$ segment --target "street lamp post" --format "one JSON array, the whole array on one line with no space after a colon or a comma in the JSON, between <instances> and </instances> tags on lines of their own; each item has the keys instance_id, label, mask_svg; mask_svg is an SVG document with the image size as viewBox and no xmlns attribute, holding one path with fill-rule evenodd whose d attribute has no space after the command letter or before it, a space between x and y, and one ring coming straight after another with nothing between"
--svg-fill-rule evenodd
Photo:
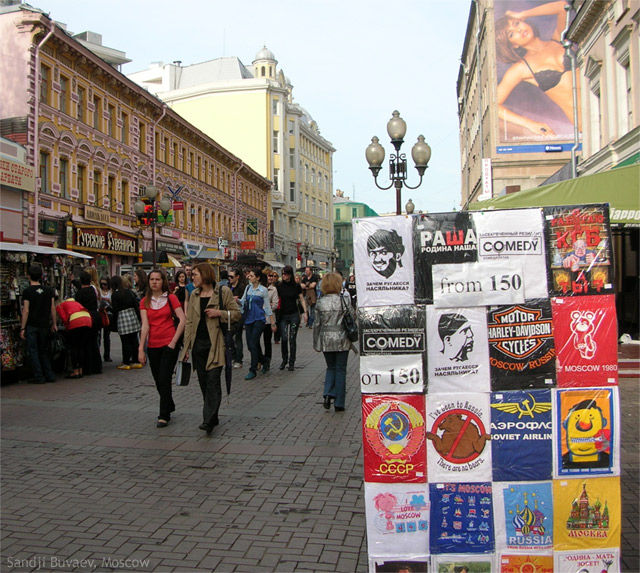
<instances>
[{"instance_id":1,"label":"street lamp post","mask_svg":"<svg viewBox=\"0 0 640 573\"><path fill-rule=\"evenodd\" d=\"M329 255L331 263L331 271L335 273L335 263L336 261L339 257L339 251L334 247L333 247Z\"/></svg>"},{"instance_id":2,"label":"street lamp post","mask_svg":"<svg viewBox=\"0 0 640 573\"><path fill-rule=\"evenodd\" d=\"M308 241L305 241L301 246L301 251L304 258L304 267L308 266L308 263L309 255L313 253L313 251Z\"/></svg>"},{"instance_id":3,"label":"street lamp post","mask_svg":"<svg viewBox=\"0 0 640 573\"><path fill-rule=\"evenodd\" d=\"M390 156L389 165L389 176L391 183L384 188L378 184L377 177L382 167L385 155L385 150L379 142L378 137L374 136L371 143L366 149L366 158L373 175L376 186L383 191L395 186L396 192L396 214L400 215L402 211L401 206L401 191L403 186L409 189L416 189L421 185L424 173L427 168L431 155L431 149L424 139L423 135L418 136L418 140L414 145L411 152L412 157L420 177L418 184L413 187L406 183L407 173L407 167L406 154L400 153L407 127L405 122L401 117L397 110L392 113L392 117L387 124L387 131L396 152Z\"/></svg>"},{"instance_id":4,"label":"street lamp post","mask_svg":"<svg viewBox=\"0 0 640 573\"><path fill-rule=\"evenodd\" d=\"M158 221L158 214L160 211L165 219L172 207L172 201L167 197L157 198L161 194L155 186L148 186L134 205L134 211L141 225L151 227L152 235L152 262L154 269L156 265L156 226L163 224Z\"/></svg>"}]
</instances>

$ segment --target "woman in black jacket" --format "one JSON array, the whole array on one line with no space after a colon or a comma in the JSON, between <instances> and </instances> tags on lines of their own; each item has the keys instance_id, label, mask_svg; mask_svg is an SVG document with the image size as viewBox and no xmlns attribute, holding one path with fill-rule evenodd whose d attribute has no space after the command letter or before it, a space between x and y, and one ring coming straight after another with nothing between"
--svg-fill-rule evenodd
<instances>
[{"instance_id":1,"label":"woman in black jacket","mask_svg":"<svg viewBox=\"0 0 640 573\"><path fill-rule=\"evenodd\" d=\"M91 275L85 271L80 271L79 277L81 288L76 292L75 300L83 306L90 314L92 318L92 327L86 341L86 360L82 367L82 371L83 375L102 373L102 363L99 344L99 333L102 327L101 317L98 312L98 298L96 293L96 289L91 282Z\"/></svg>"},{"instance_id":2,"label":"woman in black jacket","mask_svg":"<svg viewBox=\"0 0 640 573\"><path fill-rule=\"evenodd\" d=\"M114 321L116 326L121 340L122 347L123 363L116 368L123 370L129 370L133 368L140 368L143 366L137 361L138 341L138 337L141 326L139 311L139 304L135 293L130 289L124 288L122 279L119 275L111 278L112 297L111 302L113 311Z\"/></svg>"}]
</instances>

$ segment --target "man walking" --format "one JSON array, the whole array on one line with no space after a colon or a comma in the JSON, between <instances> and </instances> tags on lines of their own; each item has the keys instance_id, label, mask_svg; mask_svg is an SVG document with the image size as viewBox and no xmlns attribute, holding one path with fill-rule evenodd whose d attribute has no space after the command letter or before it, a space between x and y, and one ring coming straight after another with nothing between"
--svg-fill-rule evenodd
<instances>
[{"instance_id":1,"label":"man walking","mask_svg":"<svg viewBox=\"0 0 640 573\"><path fill-rule=\"evenodd\" d=\"M300 283L304 296L308 313L308 327L312 328L314 320L314 313L317 300L317 296L316 287L319 280L318 276L312 272L311 266L306 266Z\"/></svg>"},{"instance_id":2,"label":"man walking","mask_svg":"<svg viewBox=\"0 0 640 573\"><path fill-rule=\"evenodd\" d=\"M40 265L31 265L28 271L30 279L30 286L25 289L22 294L23 303L20 336L25 341L33 374L33 383L55 382L55 377L51 363L49 344L49 331L57 331L55 306L53 289L41 284L42 274L42 269Z\"/></svg>"},{"instance_id":3,"label":"man walking","mask_svg":"<svg viewBox=\"0 0 640 573\"><path fill-rule=\"evenodd\" d=\"M235 346L233 354L233 368L242 368L243 356L243 343L242 338L243 326L242 319L232 324L233 335ZM229 288L232 290L236 303L243 297L246 284L241 277L243 275L239 269L230 269L228 273Z\"/></svg>"}]
</instances>

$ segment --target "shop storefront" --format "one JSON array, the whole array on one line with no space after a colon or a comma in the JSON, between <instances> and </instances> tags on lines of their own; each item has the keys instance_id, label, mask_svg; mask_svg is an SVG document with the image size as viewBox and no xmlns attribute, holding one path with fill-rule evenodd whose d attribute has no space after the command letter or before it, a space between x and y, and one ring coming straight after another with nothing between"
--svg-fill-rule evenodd
<instances>
[{"instance_id":1,"label":"shop storefront","mask_svg":"<svg viewBox=\"0 0 640 573\"><path fill-rule=\"evenodd\" d=\"M60 299L70 295L70 282L74 267L80 261L91 259L92 256L51 247L0 242L0 358L3 375L21 368L24 363L24 342L20 337L21 295L25 288L29 286L28 267L33 263L39 263L43 269L43 283L54 287Z\"/></svg>"},{"instance_id":2,"label":"shop storefront","mask_svg":"<svg viewBox=\"0 0 640 573\"><path fill-rule=\"evenodd\" d=\"M119 274L123 266L131 266L138 261L140 250L139 238L137 234L129 233L106 226L96 225L85 225L69 223L67 227L67 247L75 251L90 254L95 258L96 266L101 277L108 277Z\"/></svg>"}]
</instances>

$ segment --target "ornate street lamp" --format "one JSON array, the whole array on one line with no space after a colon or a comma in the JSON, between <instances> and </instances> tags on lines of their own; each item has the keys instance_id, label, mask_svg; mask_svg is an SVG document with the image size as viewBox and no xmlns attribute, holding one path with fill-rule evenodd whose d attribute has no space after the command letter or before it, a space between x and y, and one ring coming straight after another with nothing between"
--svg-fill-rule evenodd
<instances>
[{"instance_id":1,"label":"ornate street lamp","mask_svg":"<svg viewBox=\"0 0 640 573\"><path fill-rule=\"evenodd\" d=\"M389 165L389 176L391 183L385 187L380 186L377 181L377 177L381 169L385 156L385 150L379 142L378 137L374 136L371 143L366 149L366 158L373 175L376 186L383 191L395 186L396 190L396 214L401 215L401 191L403 186L409 189L417 189L421 184L431 156L431 149L424 139L423 135L418 136L418 140L414 145L411 152L412 157L420 177L418 184L412 187L406 183L407 173L407 167L406 154L399 152L403 143L407 128L406 123L400 116L400 112L396 110L392 113L392 117L387 124L387 131L396 152L390 156Z\"/></svg>"},{"instance_id":2,"label":"ornate street lamp","mask_svg":"<svg viewBox=\"0 0 640 573\"><path fill-rule=\"evenodd\" d=\"M333 247L329 255L331 263L331 271L334 272L335 270L335 262L339 257L340 256L339 252L337 248Z\"/></svg>"},{"instance_id":3,"label":"ornate street lamp","mask_svg":"<svg viewBox=\"0 0 640 573\"><path fill-rule=\"evenodd\" d=\"M167 197L157 198L161 194L155 186L148 186L138 200L134 205L134 211L141 225L152 228L152 257L153 267L156 267L156 226L162 225L172 207L172 201ZM158 215L159 211L163 216L163 222L158 221Z\"/></svg>"},{"instance_id":4,"label":"ornate street lamp","mask_svg":"<svg viewBox=\"0 0 640 573\"><path fill-rule=\"evenodd\" d=\"M311 246L308 241L305 241L301 246L301 252L303 256L304 260L304 267L308 266L308 261L310 253L311 254L313 254L313 249L312 251Z\"/></svg>"}]
</instances>

